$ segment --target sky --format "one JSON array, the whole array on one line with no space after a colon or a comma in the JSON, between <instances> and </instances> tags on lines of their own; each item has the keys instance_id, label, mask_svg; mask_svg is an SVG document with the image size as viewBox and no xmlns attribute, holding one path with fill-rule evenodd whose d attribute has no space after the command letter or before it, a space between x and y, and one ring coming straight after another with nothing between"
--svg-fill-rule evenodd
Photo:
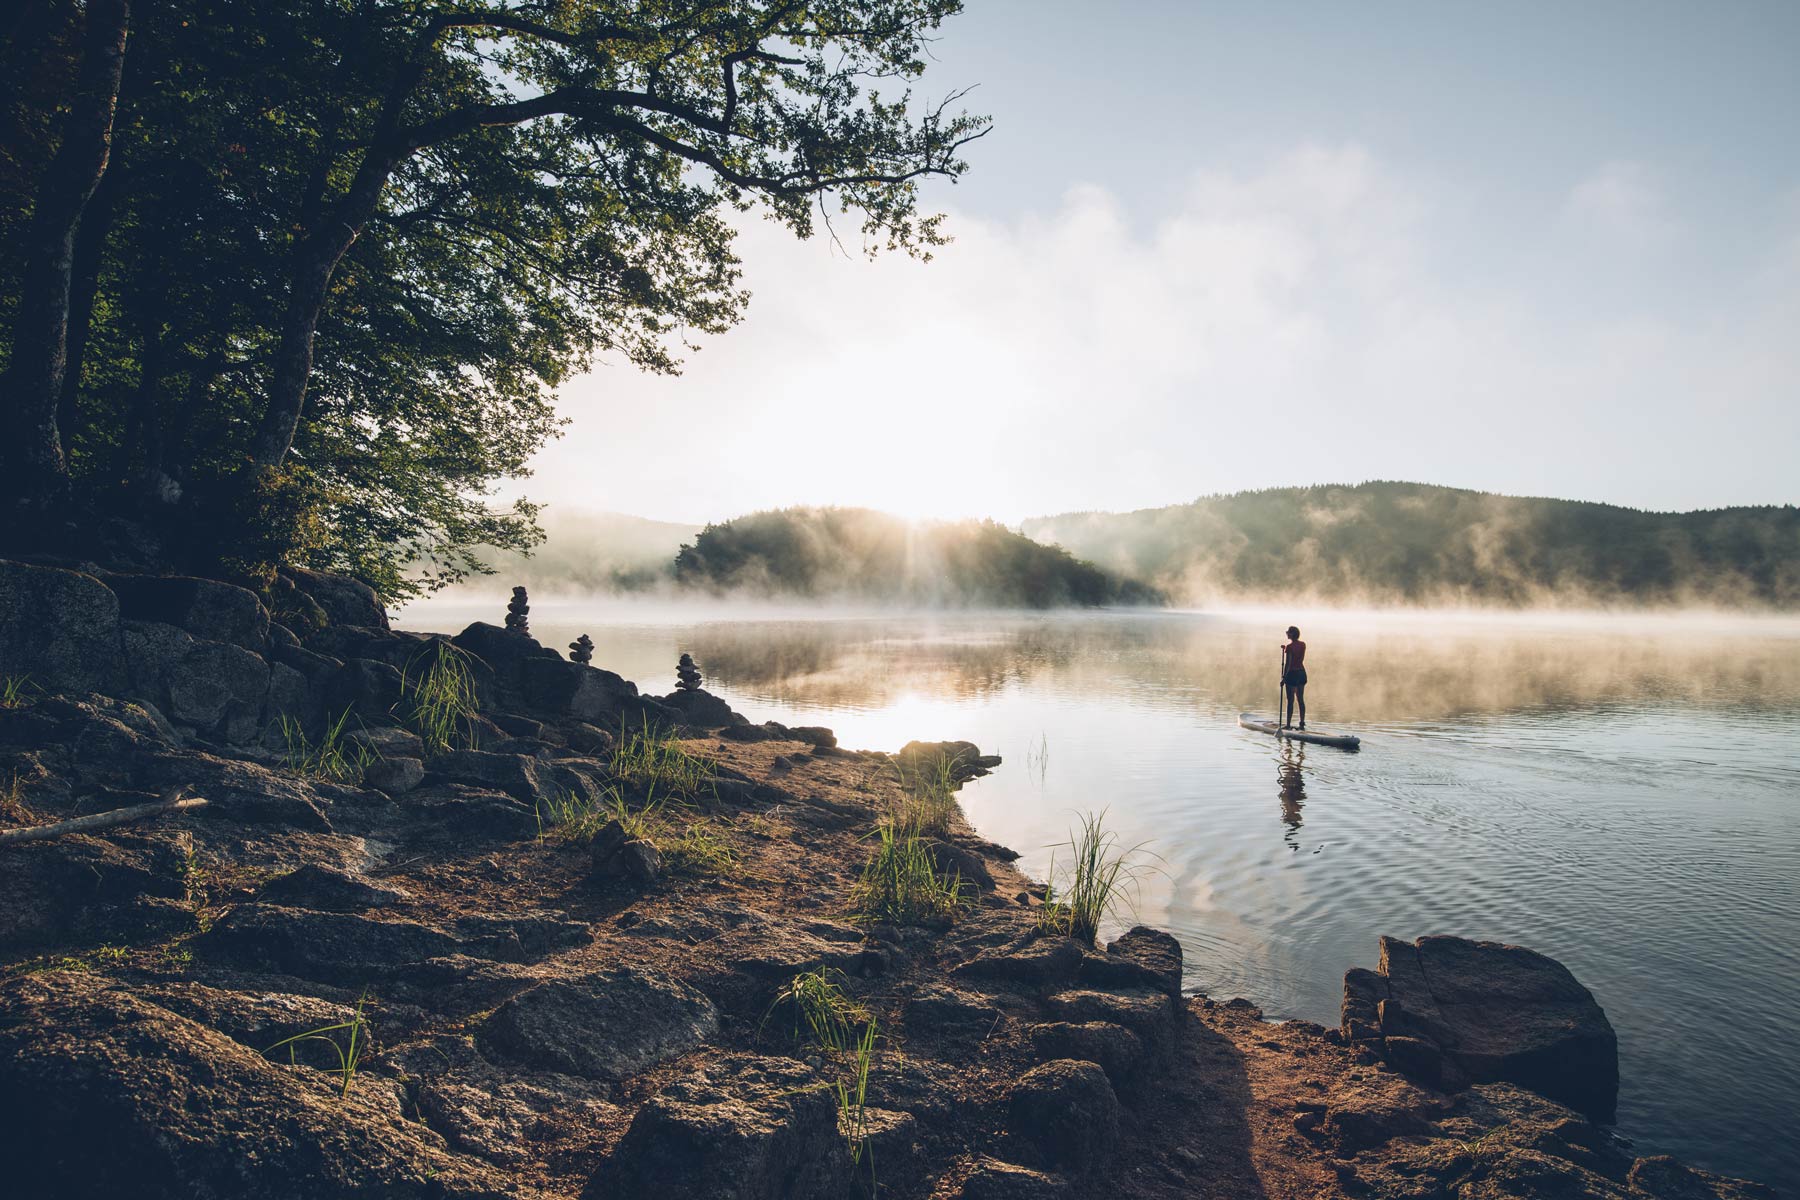
<instances>
[{"instance_id":1,"label":"sky","mask_svg":"<svg viewBox=\"0 0 1800 1200\"><path fill-rule=\"evenodd\" d=\"M1800 501L1800 56L1800 4L1743 2L1133 3L973 0L942 29L920 96L976 84L968 105L995 117L963 180L926 189L955 240L926 264L891 255L877 260L748 219L739 244L752 301L745 321L691 356L680 378L651 377L610 362L560 389L569 430L535 459L534 477L506 490L559 506L700 522L791 504L866 505L924 519L1138 509L1250 488L1390 478L1669 510Z\"/></svg>"}]
</instances>

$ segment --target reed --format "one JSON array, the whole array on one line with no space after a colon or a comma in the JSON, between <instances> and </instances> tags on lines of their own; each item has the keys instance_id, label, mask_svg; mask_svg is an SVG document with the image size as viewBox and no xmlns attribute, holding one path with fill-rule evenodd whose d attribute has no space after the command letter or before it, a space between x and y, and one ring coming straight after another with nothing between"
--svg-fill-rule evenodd
<instances>
[{"instance_id":1,"label":"reed","mask_svg":"<svg viewBox=\"0 0 1800 1200\"><path fill-rule=\"evenodd\" d=\"M465 653L449 642L438 640L411 661L402 678L402 719L422 738L429 753L474 747L475 737L472 719L480 711L473 673Z\"/></svg>"},{"instance_id":2,"label":"reed","mask_svg":"<svg viewBox=\"0 0 1800 1200\"><path fill-rule=\"evenodd\" d=\"M346 729L351 709L347 706L335 720L328 721L317 742L310 738L301 722L284 713L277 718L285 744L284 761L288 769L298 774L338 782L352 781L360 778L362 770L375 761L375 755L368 747L347 737Z\"/></svg>"},{"instance_id":3,"label":"reed","mask_svg":"<svg viewBox=\"0 0 1800 1200\"><path fill-rule=\"evenodd\" d=\"M924 924L955 921L967 904L963 882L957 872L939 872L924 841L886 822L876 829L876 848L851 894L852 913L865 921L901 924Z\"/></svg>"},{"instance_id":4,"label":"reed","mask_svg":"<svg viewBox=\"0 0 1800 1200\"><path fill-rule=\"evenodd\" d=\"M671 731L653 724L645 717L639 729L629 730L622 725L609 764L614 777L627 786L671 799L685 801L716 794L716 765L712 760L689 751Z\"/></svg>"},{"instance_id":5,"label":"reed","mask_svg":"<svg viewBox=\"0 0 1800 1200\"><path fill-rule=\"evenodd\" d=\"M1132 907L1145 864L1134 861L1144 853L1144 845L1123 846L1116 832L1105 828L1106 810L1081 816L1079 830L1072 830L1070 839L1056 848L1066 848L1072 853L1072 866L1059 876L1055 868L1054 849L1045 903L1038 915L1039 928L1060 931L1092 945L1104 920L1120 909Z\"/></svg>"}]
</instances>

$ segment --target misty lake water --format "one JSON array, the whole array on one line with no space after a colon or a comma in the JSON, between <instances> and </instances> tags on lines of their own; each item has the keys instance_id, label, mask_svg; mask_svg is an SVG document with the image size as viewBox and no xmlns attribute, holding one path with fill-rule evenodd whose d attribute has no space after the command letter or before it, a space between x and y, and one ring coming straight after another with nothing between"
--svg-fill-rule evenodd
<instances>
[{"instance_id":1,"label":"misty lake water","mask_svg":"<svg viewBox=\"0 0 1800 1200\"><path fill-rule=\"evenodd\" d=\"M1315 616L1307 620L1310 724L1361 733L1361 753L1288 745L1235 726L1238 711L1273 709L1282 617L1265 619L1181 613L863 615L751 612L595 603L533 605L533 634L559 649L584 632L596 641L595 661L657 694L671 689L676 655L691 651L713 689L752 719L831 726L846 747L895 750L910 739L966 738L1007 760L996 773L963 789L962 804L980 833L1022 851L1025 871L1040 879L1077 813L1101 809L1127 843L1143 843L1159 857L1137 900L1135 918L1172 930L1185 946L1189 988L1254 1000L1272 1017L1336 1023L1343 971L1375 964L1377 935L1448 933L1520 943L1560 958L1598 997L1620 1036L1623 1081L1618 1129L1644 1153L1671 1152L1696 1164L1777 1184L1800 1179L1800 1141L1791 1132L1800 1103L1800 892L1800 623L1769 621L1534 619ZM432 600L406 610L405 627L453 631L504 606Z\"/></svg>"}]
</instances>

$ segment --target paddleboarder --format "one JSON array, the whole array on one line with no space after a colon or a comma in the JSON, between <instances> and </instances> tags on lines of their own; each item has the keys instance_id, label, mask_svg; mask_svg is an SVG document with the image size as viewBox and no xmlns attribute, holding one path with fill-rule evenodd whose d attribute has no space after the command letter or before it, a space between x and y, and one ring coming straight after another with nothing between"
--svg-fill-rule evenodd
<instances>
[{"instance_id":1,"label":"paddleboarder","mask_svg":"<svg viewBox=\"0 0 1800 1200\"><path fill-rule=\"evenodd\" d=\"M1300 629L1296 626L1290 626L1285 633L1289 640L1282 648L1283 663L1282 674L1282 688L1286 698L1286 722L1282 728L1294 728L1295 705L1299 705L1299 730L1306 729L1306 711L1304 695L1307 678L1304 664L1306 645L1300 638Z\"/></svg>"}]
</instances>

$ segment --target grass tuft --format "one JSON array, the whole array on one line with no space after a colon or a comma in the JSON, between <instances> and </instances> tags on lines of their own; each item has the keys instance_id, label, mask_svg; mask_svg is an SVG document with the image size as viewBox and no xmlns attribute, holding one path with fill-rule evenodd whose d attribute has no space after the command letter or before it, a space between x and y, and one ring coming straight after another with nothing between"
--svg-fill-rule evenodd
<instances>
[{"instance_id":1,"label":"grass tuft","mask_svg":"<svg viewBox=\"0 0 1800 1200\"><path fill-rule=\"evenodd\" d=\"M923 924L954 921L968 903L959 873L939 871L925 843L920 838L891 824L884 824L877 829L875 851L850 895L854 916L867 921L900 924Z\"/></svg>"},{"instance_id":2,"label":"grass tuft","mask_svg":"<svg viewBox=\"0 0 1800 1200\"><path fill-rule=\"evenodd\" d=\"M0 677L0 709L11 710L22 707L25 702L27 690L39 690L31 683L28 675Z\"/></svg>"},{"instance_id":3,"label":"grass tuft","mask_svg":"<svg viewBox=\"0 0 1800 1200\"><path fill-rule=\"evenodd\" d=\"M351 709L347 707L335 720L328 723L316 743L307 734L301 722L283 713L278 719L285 744L285 766L297 774L339 782L359 779L362 770L375 761L375 755L368 747L347 737L345 731Z\"/></svg>"},{"instance_id":4,"label":"grass tuft","mask_svg":"<svg viewBox=\"0 0 1800 1200\"><path fill-rule=\"evenodd\" d=\"M724 876L733 871L737 863L737 857L727 842L705 819L692 824L678 835L656 839L665 867L674 873L693 876L704 875Z\"/></svg>"},{"instance_id":5,"label":"grass tuft","mask_svg":"<svg viewBox=\"0 0 1800 1200\"><path fill-rule=\"evenodd\" d=\"M894 815L894 822L905 834L916 837L942 838L948 835L957 805L955 794L958 786L957 763L947 756L940 756L927 771L910 772L899 769L899 782L904 796Z\"/></svg>"},{"instance_id":6,"label":"grass tuft","mask_svg":"<svg viewBox=\"0 0 1800 1200\"><path fill-rule=\"evenodd\" d=\"M1121 908L1130 908L1136 895L1138 883L1145 866L1133 860L1144 853L1143 846L1122 847L1117 834L1104 826L1106 811L1081 817L1079 830L1072 830L1069 841L1058 846L1072 851L1073 867L1059 876L1055 867L1054 850L1045 902L1038 915L1039 929L1064 933L1093 945L1102 922Z\"/></svg>"},{"instance_id":7,"label":"grass tuft","mask_svg":"<svg viewBox=\"0 0 1800 1200\"><path fill-rule=\"evenodd\" d=\"M839 1129L847 1144L853 1167L860 1165L867 1152L867 1088L878 1032L877 1022L864 1006L849 997L831 977L833 973L821 967L795 976L776 998L765 1017L782 1008L792 1012L794 1040L808 1040L832 1060L839 1073L830 1085L838 1110ZM875 1194L873 1156L869 1156L870 1194Z\"/></svg>"},{"instance_id":8,"label":"grass tuft","mask_svg":"<svg viewBox=\"0 0 1800 1200\"><path fill-rule=\"evenodd\" d=\"M716 765L711 759L690 752L670 730L652 725L646 716L640 729L628 730L622 725L610 762L611 773L621 783L636 790L681 801L689 801L705 795L716 795Z\"/></svg>"},{"instance_id":9,"label":"grass tuft","mask_svg":"<svg viewBox=\"0 0 1800 1200\"><path fill-rule=\"evenodd\" d=\"M449 642L439 640L414 658L403 675L401 705L403 719L424 741L428 753L473 747L475 741L471 720L479 711L474 678L466 653Z\"/></svg>"},{"instance_id":10,"label":"grass tuft","mask_svg":"<svg viewBox=\"0 0 1800 1200\"><path fill-rule=\"evenodd\" d=\"M306 1042L321 1042L332 1049L340 1065L333 1071L340 1079L339 1097L347 1096L372 1039L372 1030L364 1015L367 998L366 990L358 999L353 1017L347 1021L325 1026L284 1039L265 1049L265 1056L284 1047L288 1049L290 1062L297 1062L297 1047Z\"/></svg>"}]
</instances>

